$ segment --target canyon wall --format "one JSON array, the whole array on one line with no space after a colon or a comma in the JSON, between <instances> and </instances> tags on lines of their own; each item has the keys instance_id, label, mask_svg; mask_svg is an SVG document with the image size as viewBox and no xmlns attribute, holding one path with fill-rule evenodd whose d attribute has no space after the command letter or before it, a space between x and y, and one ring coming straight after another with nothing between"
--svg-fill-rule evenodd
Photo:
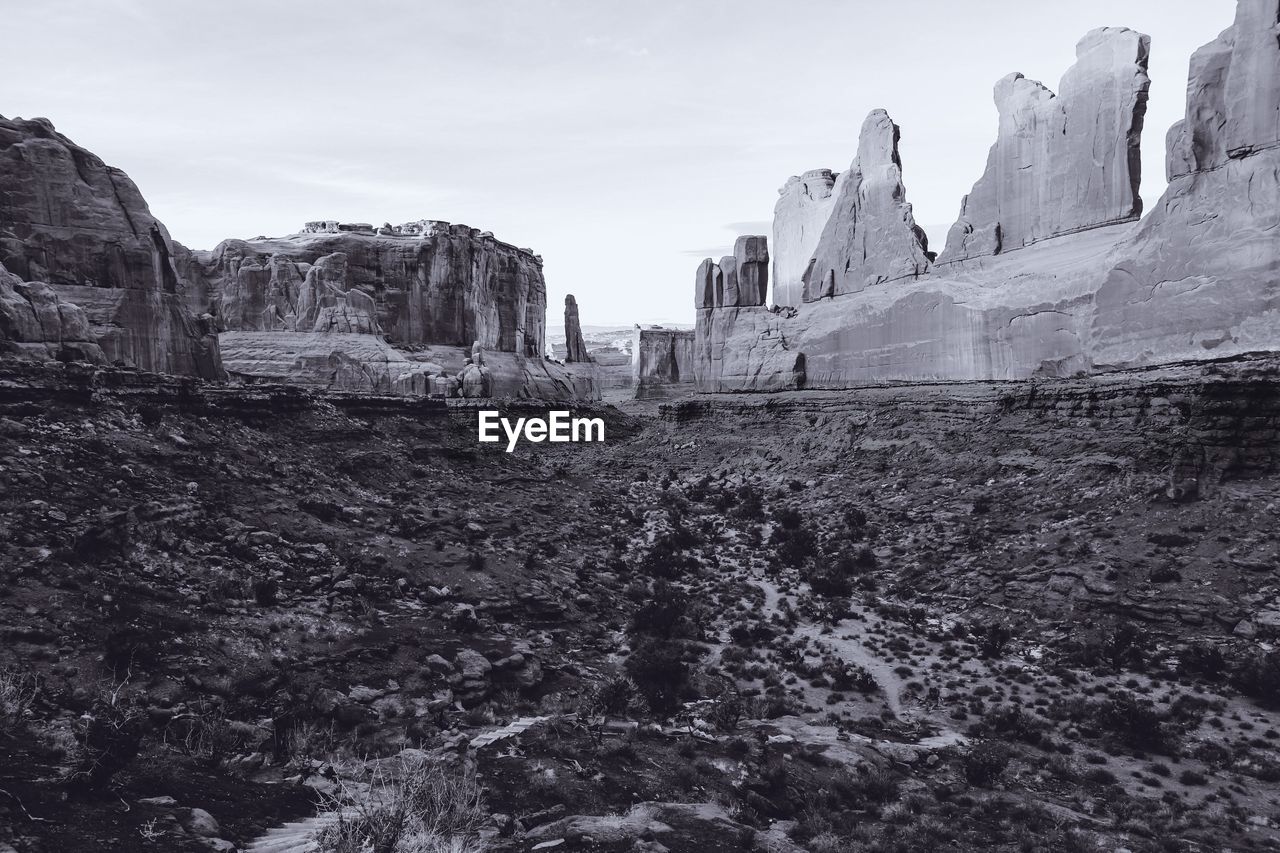
<instances>
[{"instance_id":1,"label":"canyon wall","mask_svg":"<svg viewBox=\"0 0 1280 853\"><path fill-rule=\"evenodd\" d=\"M859 136L857 156L841 180L831 214L818 240L812 260L803 277L803 301L810 301L857 292L883 282L918 276L927 270L934 256L929 253L925 233L915 223L902 180L902 166L898 148L900 130L884 110L875 110L866 117Z\"/></svg>"},{"instance_id":2,"label":"canyon wall","mask_svg":"<svg viewBox=\"0 0 1280 853\"><path fill-rule=\"evenodd\" d=\"M1145 99L1147 39L1127 29L1093 31L1081 41L1077 63L1064 79L1061 97L1040 90L1010 117L1003 112L997 144L941 259L924 267L923 244L910 243L873 264L879 246L860 243L863 219L854 205L853 228L837 235L838 203L823 235L836 238L814 253L818 300L784 310L704 307L705 279L700 268L695 297L699 318L695 355L700 388L711 391L838 387L883 381L1012 379L1227 357L1280 347L1280 86L1280 0L1240 0L1234 25L1192 59L1186 118L1168 134L1169 188L1143 219L1134 221L1138 211L1135 149ZM883 200L909 211L896 180ZM1001 83L1031 93L1017 76ZM1056 144L1041 134L1045 127L1058 127ZM838 275L846 266L850 271L842 294ZM884 275L896 263L905 276Z\"/></svg>"},{"instance_id":3,"label":"canyon wall","mask_svg":"<svg viewBox=\"0 0 1280 853\"><path fill-rule=\"evenodd\" d=\"M677 385L691 388L694 381L694 354L695 334L693 330L670 329L657 326L644 327L636 325L632 348L632 385L635 397L639 399L668 396Z\"/></svg>"},{"instance_id":4,"label":"canyon wall","mask_svg":"<svg viewBox=\"0 0 1280 853\"><path fill-rule=\"evenodd\" d=\"M541 257L467 226L427 220L377 228L329 221L308 222L298 234L278 239L226 240L211 252L189 250L172 240L129 177L56 132L47 120L0 120L0 356L102 362L209 380L283 381L306 386L381 393L566 398L597 396L591 371L572 371L544 359L546 295Z\"/></svg>"},{"instance_id":5,"label":"canyon wall","mask_svg":"<svg viewBox=\"0 0 1280 853\"><path fill-rule=\"evenodd\" d=\"M52 298L79 307L88 323L95 343L108 361L152 371L195 376L211 380L224 379L215 330L210 321L191 312L174 261L180 251L161 222L154 218L135 184L123 173L58 133L47 119L0 119L0 264L20 281L46 285ZM69 331L64 323L58 332L49 327L47 343L66 354L59 337ZM78 319L71 319L72 335L83 335ZM27 288L32 294L44 288Z\"/></svg>"},{"instance_id":6,"label":"canyon wall","mask_svg":"<svg viewBox=\"0 0 1280 853\"><path fill-rule=\"evenodd\" d=\"M1040 83L1014 73L998 81L994 93L999 116L997 139L990 152L985 172L962 202L960 217L950 230L942 261L953 261L1017 249L1037 241L1111 223L1136 219L1143 211L1139 188L1141 174L1140 145L1150 82L1147 72L1150 37L1125 28L1102 28L1089 32L1076 46L1077 61L1063 76L1057 96Z\"/></svg>"},{"instance_id":7,"label":"canyon wall","mask_svg":"<svg viewBox=\"0 0 1280 853\"><path fill-rule=\"evenodd\" d=\"M775 205L772 234L773 280L772 304L787 307L798 307L803 300L804 277L836 200L840 176L827 169L816 169L790 178L779 190L779 198Z\"/></svg>"},{"instance_id":8,"label":"canyon wall","mask_svg":"<svg viewBox=\"0 0 1280 853\"><path fill-rule=\"evenodd\" d=\"M187 253L180 268L197 292L206 293L224 331L220 339L227 370L238 379L284 381L308 386L389 393L563 399L598 397L593 371L552 363L545 356L546 289L540 256L465 225L429 220L382 226L325 220L306 223L298 233L280 238L224 241L212 251Z\"/></svg>"}]
</instances>

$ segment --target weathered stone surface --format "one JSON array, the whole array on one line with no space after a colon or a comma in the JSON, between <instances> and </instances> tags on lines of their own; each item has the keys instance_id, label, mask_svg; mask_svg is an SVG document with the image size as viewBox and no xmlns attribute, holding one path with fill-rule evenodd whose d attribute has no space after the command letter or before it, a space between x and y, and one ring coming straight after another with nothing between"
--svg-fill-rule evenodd
<instances>
[{"instance_id":1,"label":"weathered stone surface","mask_svg":"<svg viewBox=\"0 0 1280 853\"><path fill-rule=\"evenodd\" d=\"M48 284L23 282L0 264L0 354L35 360L51 359L105 363L106 359L97 343L84 312L77 306L60 299Z\"/></svg>"},{"instance_id":2,"label":"weathered stone surface","mask_svg":"<svg viewBox=\"0 0 1280 853\"><path fill-rule=\"evenodd\" d=\"M779 200L775 203L772 235L773 277L772 303L779 306L798 307L803 299L803 278L836 201L837 176L830 169L816 169L790 178L779 190Z\"/></svg>"},{"instance_id":3,"label":"weathered stone surface","mask_svg":"<svg viewBox=\"0 0 1280 853\"><path fill-rule=\"evenodd\" d=\"M428 346L405 352L392 346L379 336L367 334L302 332L230 332L219 335L226 369L239 382L276 381L323 389L450 397L462 396L461 375L473 353L466 347ZM530 358L514 353L486 351L483 356L491 397L526 399L599 399L599 390L593 372L567 369L545 359Z\"/></svg>"},{"instance_id":4,"label":"weathered stone surface","mask_svg":"<svg viewBox=\"0 0 1280 853\"><path fill-rule=\"evenodd\" d=\"M636 397L641 399L666 396L674 385L691 385L694 381L694 357L695 331L665 328L658 326L643 327L636 325L632 351L632 385Z\"/></svg>"},{"instance_id":5,"label":"weathered stone surface","mask_svg":"<svg viewBox=\"0 0 1280 853\"><path fill-rule=\"evenodd\" d=\"M1280 146L1273 142L1270 123L1249 115L1274 116L1280 109L1280 93L1260 104L1255 93L1272 91L1275 71L1268 58L1276 34L1277 0L1241 0L1234 28L1198 52L1191 66L1187 119L1169 135L1172 180L1165 194L1141 222L1118 222L1028 243L1020 251L970 257L934 268L916 279L775 313L702 309L699 313L695 368L706 390L767 389L781 387L840 387L879 380L1012 379L1231 356L1275 348L1280 340ZM1097 187L1086 182L1061 184L1044 210L1091 208ZM1143 37L1122 31L1117 44L1144 45ZM1266 76L1250 87L1246 72ZM1252 97L1228 97L1231 86ZM1145 85L1131 80L1131 93Z\"/></svg>"},{"instance_id":6,"label":"weathered stone surface","mask_svg":"<svg viewBox=\"0 0 1280 853\"><path fill-rule=\"evenodd\" d=\"M784 324L781 315L759 306L698 310L695 331L694 354L694 374L698 390L714 392L744 389L759 390L782 390L804 387L805 357L803 352L792 348L783 333Z\"/></svg>"},{"instance_id":7,"label":"weathered stone surface","mask_svg":"<svg viewBox=\"0 0 1280 853\"><path fill-rule=\"evenodd\" d=\"M914 222L911 205L906 202L898 147L899 129L884 110L875 110L867 116L860 132L857 157L840 181L832 211L814 250L813 262L804 274L804 301L810 302L827 297L858 292L878 283L917 276L926 271L932 259L924 232Z\"/></svg>"},{"instance_id":8,"label":"weathered stone surface","mask_svg":"<svg viewBox=\"0 0 1280 853\"><path fill-rule=\"evenodd\" d=\"M392 344L407 346L433 345L468 346L478 340L486 350L541 357L545 348L546 295L541 258L467 226L423 219L397 226L350 225L335 223L308 223L301 233L281 238L225 241L211 252L197 252L186 270L208 290L227 329L241 331L289 330L291 322L297 331L319 331L317 323L335 330L383 332Z\"/></svg>"},{"instance_id":9,"label":"weathered stone surface","mask_svg":"<svg viewBox=\"0 0 1280 853\"><path fill-rule=\"evenodd\" d=\"M574 295L566 295L564 315L566 342L566 356L565 361L569 363L586 363L592 361L582 333L578 306Z\"/></svg>"},{"instance_id":10,"label":"weathered stone surface","mask_svg":"<svg viewBox=\"0 0 1280 853\"><path fill-rule=\"evenodd\" d=\"M22 280L48 283L60 299L82 307L101 348L109 360L156 371L218 379L223 377L213 328L188 311L173 259L179 249L161 223L153 217L134 183L123 173L55 131L47 119L0 119L0 263Z\"/></svg>"},{"instance_id":11,"label":"weathered stone surface","mask_svg":"<svg viewBox=\"0 0 1280 853\"><path fill-rule=\"evenodd\" d=\"M997 139L990 152L984 174L962 202L960 217L950 230L942 261L950 262L1017 249L1037 241L1101 225L1134 219L1141 215L1139 146L1150 82L1147 73L1150 37L1125 28L1103 28L1090 31L1076 46L1077 61L1062 78L1059 95L1015 72L996 83L994 94L1000 117Z\"/></svg>"},{"instance_id":12,"label":"weathered stone surface","mask_svg":"<svg viewBox=\"0 0 1280 853\"><path fill-rule=\"evenodd\" d=\"M702 261L696 273L695 308L754 306L763 305L767 296L769 261L767 236L738 236L734 248L734 255L722 257L718 264L708 258Z\"/></svg>"}]
</instances>

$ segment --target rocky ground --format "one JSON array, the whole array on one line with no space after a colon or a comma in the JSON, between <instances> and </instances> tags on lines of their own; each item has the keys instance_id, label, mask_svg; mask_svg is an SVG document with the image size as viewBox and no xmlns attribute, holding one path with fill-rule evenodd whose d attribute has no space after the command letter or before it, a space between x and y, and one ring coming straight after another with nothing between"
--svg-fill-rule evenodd
<instances>
[{"instance_id":1,"label":"rocky ground","mask_svg":"<svg viewBox=\"0 0 1280 853\"><path fill-rule=\"evenodd\" d=\"M216 389L136 374L33 367L0 376L0 852L272 850L273 828L348 807L378 788L378 768L416 756L476 781L479 819L465 827L492 850L1263 850L1280 848L1280 684L1276 457L1280 369L1267 359L1048 383L885 386L852 391L706 397L599 408L609 427L604 445L522 445L513 455L475 441L473 408L265 387Z\"/></svg>"}]
</instances>

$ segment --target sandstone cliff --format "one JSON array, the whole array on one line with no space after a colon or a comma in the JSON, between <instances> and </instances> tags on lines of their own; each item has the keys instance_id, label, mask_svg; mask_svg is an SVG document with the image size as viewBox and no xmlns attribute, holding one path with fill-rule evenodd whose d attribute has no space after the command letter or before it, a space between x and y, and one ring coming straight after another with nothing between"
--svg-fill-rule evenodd
<instances>
[{"instance_id":1,"label":"sandstone cliff","mask_svg":"<svg viewBox=\"0 0 1280 853\"><path fill-rule=\"evenodd\" d=\"M81 307L106 359L148 370L218 379L223 377L214 328L188 310L174 261L177 249L163 225L153 217L134 183L123 173L55 131L47 119L0 119L0 263L23 281L46 283L59 300Z\"/></svg>"},{"instance_id":2,"label":"sandstone cliff","mask_svg":"<svg viewBox=\"0 0 1280 853\"><path fill-rule=\"evenodd\" d=\"M599 394L593 371L554 364L544 358L546 296L541 257L465 225L429 220L377 227L326 220L307 223L300 232L286 237L225 241L212 251L187 253L179 265L195 292L205 292L223 327L222 352L228 371L240 379L284 381L313 387L417 395L566 399L595 397Z\"/></svg>"},{"instance_id":3,"label":"sandstone cliff","mask_svg":"<svg viewBox=\"0 0 1280 853\"><path fill-rule=\"evenodd\" d=\"M1023 138L1003 127L987 174L967 204L968 220L941 261L922 274L784 311L742 308L699 311L695 370L705 391L839 386L884 380L1009 379L1233 356L1280 346L1280 124L1280 43L1276 38L1280 0L1240 0L1234 26L1196 54L1191 64L1187 117L1169 133L1170 186L1146 217L1137 223L1135 150L1145 88L1146 38L1127 30L1094 31L1081 42L1080 58L1057 98L1043 91L1027 102L1041 105L1022 115ZM1042 117L1080 114L1095 131L1074 142L1069 128L1059 154L1006 158L1003 144L1039 138ZM1002 238L999 252L972 239L984 231ZM1021 162L1028 174L1010 178L1006 171ZM699 273L696 302L702 306L705 282ZM1016 77L1007 84L1024 90Z\"/></svg>"},{"instance_id":4,"label":"sandstone cliff","mask_svg":"<svg viewBox=\"0 0 1280 853\"><path fill-rule=\"evenodd\" d=\"M934 257L928 252L926 234L915 224L910 204L906 203L898 145L899 129L884 110L875 110L865 118L859 137L857 156L842 180L830 216L820 236L811 262L803 277L803 298L805 302L856 292L882 282L917 276L926 271Z\"/></svg>"},{"instance_id":5,"label":"sandstone cliff","mask_svg":"<svg viewBox=\"0 0 1280 853\"><path fill-rule=\"evenodd\" d=\"M1076 46L1077 61L1062 78L1058 95L1015 72L995 85L995 101L1000 115L997 139L990 152L984 174L961 203L961 215L949 233L942 261L953 261L1016 249L1040 240L1102 225L1136 218L1141 214L1139 146L1150 82L1147 73L1150 37L1125 28L1102 28L1089 32Z\"/></svg>"},{"instance_id":6,"label":"sandstone cliff","mask_svg":"<svg viewBox=\"0 0 1280 853\"><path fill-rule=\"evenodd\" d=\"M105 363L106 359L97 343L84 313L79 307L60 299L49 285L37 282L31 283L24 282L0 265L0 355L32 360L82 361L92 363Z\"/></svg>"},{"instance_id":7,"label":"sandstone cliff","mask_svg":"<svg viewBox=\"0 0 1280 853\"><path fill-rule=\"evenodd\" d=\"M695 334L694 330L671 329L658 326L644 327L636 325L632 350L632 383L635 397L640 399L667 396L673 387L683 385L691 387L694 380L694 356Z\"/></svg>"},{"instance_id":8,"label":"sandstone cliff","mask_svg":"<svg viewBox=\"0 0 1280 853\"><path fill-rule=\"evenodd\" d=\"M425 220L394 226L347 225L329 221L308 223L299 233L281 238L225 241L211 252L196 252L186 270L208 289L225 329L239 331L359 331L384 334L392 344L469 346L477 340L487 350L541 357L545 344L546 293L540 257L464 225Z\"/></svg>"},{"instance_id":9,"label":"sandstone cliff","mask_svg":"<svg viewBox=\"0 0 1280 853\"><path fill-rule=\"evenodd\" d=\"M828 169L816 169L790 178L779 190L779 198L775 205L772 236L773 282L772 304L780 306L799 307L803 297L803 279L836 200L839 178Z\"/></svg>"}]
</instances>

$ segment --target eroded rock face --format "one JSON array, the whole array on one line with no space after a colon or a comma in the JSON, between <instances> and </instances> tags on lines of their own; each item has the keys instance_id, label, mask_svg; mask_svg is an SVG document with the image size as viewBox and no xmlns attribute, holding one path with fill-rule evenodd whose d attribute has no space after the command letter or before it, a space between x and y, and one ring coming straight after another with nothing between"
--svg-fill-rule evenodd
<instances>
[{"instance_id":1,"label":"eroded rock face","mask_svg":"<svg viewBox=\"0 0 1280 853\"><path fill-rule=\"evenodd\" d=\"M566 355L565 362L570 363L587 363L593 360L588 352L582 332L578 307L575 297L571 294L566 296L564 314L566 341Z\"/></svg>"},{"instance_id":2,"label":"eroded rock face","mask_svg":"<svg viewBox=\"0 0 1280 853\"><path fill-rule=\"evenodd\" d=\"M36 282L24 282L0 265L0 354L34 360L83 361L93 363L105 363L106 359L97 343L84 312L77 306L61 300L49 285Z\"/></svg>"},{"instance_id":3,"label":"eroded rock face","mask_svg":"<svg viewBox=\"0 0 1280 853\"><path fill-rule=\"evenodd\" d=\"M210 324L194 315L187 307L173 257L181 248L172 242L164 225L154 218L136 186L125 174L59 134L47 120L0 119L0 263L21 280L47 283L61 300L81 307L107 359L148 370L216 379L223 378L215 335Z\"/></svg>"},{"instance_id":4,"label":"eroded rock face","mask_svg":"<svg viewBox=\"0 0 1280 853\"><path fill-rule=\"evenodd\" d=\"M898 147L899 130L884 110L870 112L861 129L857 155L848 172L842 176L830 216L818 240L812 261L803 276L803 300L809 302L828 297L858 292L878 283L920 275L927 270L932 259L924 232L915 224L910 204L906 202Z\"/></svg>"},{"instance_id":5,"label":"eroded rock face","mask_svg":"<svg viewBox=\"0 0 1280 853\"><path fill-rule=\"evenodd\" d=\"M1141 222L1122 221L1032 241L1019 250L981 253L937 266L916 278L804 305L794 312L701 310L695 366L707 390L760 390L795 385L835 388L887 379L924 380L1020 379L1038 375L1066 376L1105 369L1235 356L1258 350L1275 350L1280 339L1280 152L1270 120L1280 109L1274 84L1280 0L1241 0L1234 27L1197 53L1192 63L1186 119L1169 134L1171 182L1165 194ZM1100 183L1060 183L1042 211L1094 210ZM1085 40L1144 48L1145 39L1129 32L1104 33ZM1042 91L1028 96L1044 105L1059 100ZM1121 116L1130 114L1127 100L1113 100ZM1122 145L1105 148L1120 160ZM1130 79L1131 94L1144 84Z\"/></svg>"},{"instance_id":6,"label":"eroded rock face","mask_svg":"<svg viewBox=\"0 0 1280 853\"><path fill-rule=\"evenodd\" d=\"M836 199L837 176L829 169L816 169L790 178L779 190L779 197L774 209L772 254L773 258L773 286L772 303L779 306L798 307L803 300L803 278L815 251Z\"/></svg>"},{"instance_id":7,"label":"eroded rock face","mask_svg":"<svg viewBox=\"0 0 1280 853\"><path fill-rule=\"evenodd\" d=\"M708 258L702 261L696 273L695 307L699 309L763 305L767 294L769 262L767 236L739 236L735 242L734 255L723 257L718 264Z\"/></svg>"},{"instance_id":8,"label":"eroded rock face","mask_svg":"<svg viewBox=\"0 0 1280 853\"><path fill-rule=\"evenodd\" d=\"M632 379L636 397L640 399L665 396L672 386L694 383L694 361L695 331L636 326L632 352Z\"/></svg>"},{"instance_id":9,"label":"eroded rock face","mask_svg":"<svg viewBox=\"0 0 1280 853\"><path fill-rule=\"evenodd\" d=\"M1123 364L1222 356L1276 347L1280 337L1280 242L1275 231L1280 220L1280 40L1280 0L1239 0L1234 26L1192 55L1186 115L1168 134L1170 185L1153 210L1118 250L1096 298L1091 358L1098 364Z\"/></svg>"},{"instance_id":10,"label":"eroded rock face","mask_svg":"<svg viewBox=\"0 0 1280 853\"><path fill-rule=\"evenodd\" d=\"M393 226L348 225L330 222L308 223L300 233L285 238L225 241L211 252L198 252L189 268L209 292L227 329L239 331L314 330L317 322L334 330L359 328L383 332L392 344L466 346L478 340L486 350L541 357L545 346L546 293L541 259L530 251L497 241L491 234L461 225L425 220Z\"/></svg>"},{"instance_id":11,"label":"eroded rock face","mask_svg":"<svg viewBox=\"0 0 1280 853\"><path fill-rule=\"evenodd\" d=\"M1000 115L997 139L990 152L984 174L962 202L960 217L950 230L942 261L951 262L1018 249L1037 241L1106 224L1136 219L1141 214L1139 146L1150 82L1147 73L1150 37L1125 28L1102 28L1089 32L1076 46L1077 62L1063 75L1058 96L1038 82L1013 73L997 82L993 96Z\"/></svg>"}]
</instances>

